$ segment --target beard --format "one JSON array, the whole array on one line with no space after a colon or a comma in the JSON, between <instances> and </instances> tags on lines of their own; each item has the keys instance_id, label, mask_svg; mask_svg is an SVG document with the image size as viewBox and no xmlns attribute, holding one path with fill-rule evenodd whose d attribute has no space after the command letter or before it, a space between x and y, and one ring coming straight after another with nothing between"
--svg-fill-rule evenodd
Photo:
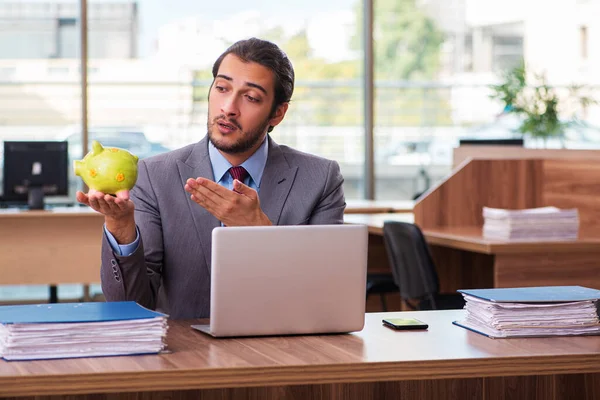
<instances>
[{"instance_id":1,"label":"beard","mask_svg":"<svg viewBox=\"0 0 600 400\"><path fill-rule=\"evenodd\" d=\"M213 119L209 118L207 124L208 137L211 143L219 150L227 154L238 154L243 153L251 149L261 142L264 134L269 126L270 117L264 120L256 129L249 131L244 131L237 121L227 118L222 114ZM219 120L232 124L243 134L238 140L231 144L227 143L223 140L218 140L215 136L214 129L218 129L216 126Z\"/></svg>"}]
</instances>

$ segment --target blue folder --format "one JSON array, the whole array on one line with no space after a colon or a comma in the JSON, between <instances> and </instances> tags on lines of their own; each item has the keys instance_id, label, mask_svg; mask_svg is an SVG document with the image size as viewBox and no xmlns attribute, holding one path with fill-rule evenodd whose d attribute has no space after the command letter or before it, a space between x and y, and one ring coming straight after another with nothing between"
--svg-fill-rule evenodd
<instances>
[{"instance_id":1,"label":"blue folder","mask_svg":"<svg viewBox=\"0 0 600 400\"><path fill-rule=\"evenodd\" d=\"M569 302L600 299L600 290L579 286L543 286L539 287L498 288L488 289L480 289L458 290L458 292L485 300L496 302L527 303L548 303Z\"/></svg>"},{"instance_id":2,"label":"blue folder","mask_svg":"<svg viewBox=\"0 0 600 400\"><path fill-rule=\"evenodd\" d=\"M144 319L158 317L167 317L164 314L147 309L132 301L127 301L123 302L96 302L74 303L41 304L6 306L0 306L0 324L29 323L67 323L90 322L102 322L124 320Z\"/></svg>"}]
</instances>

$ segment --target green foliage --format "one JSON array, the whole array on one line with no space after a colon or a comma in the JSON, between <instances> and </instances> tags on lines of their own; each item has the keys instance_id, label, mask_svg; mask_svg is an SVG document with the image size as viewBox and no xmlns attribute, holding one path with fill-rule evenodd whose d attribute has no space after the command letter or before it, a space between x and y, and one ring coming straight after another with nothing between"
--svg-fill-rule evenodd
<instances>
[{"instance_id":1,"label":"green foliage","mask_svg":"<svg viewBox=\"0 0 600 400\"><path fill-rule=\"evenodd\" d=\"M503 74L503 83L491 86L492 91L491 98L501 100L504 105L504 112L516 114L522 118L522 122L518 129L521 134L545 140L551 137L563 139L567 128L578 123L577 112L596 102L590 97L580 93L585 89L581 86L573 86L569 88L569 94L560 97L558 90L548 84L544 74L533 74L531 85L527 84L527 71L523 62L522 64Z\"/></svg>"},{"instance_id":2,"label":"green foliage","mask_svg":"<svg viewBox=\"0 0 600 400\"><path fill-rule=\"evenodd\" d=\"M293 110L286 119L288 123L311 124L326 126L357 126L363 123L363 103L361 82L363 58L333 62L316 56L311 48L305 28L290 36L286 36L282 26L263 30L259 37L275 42L288 54L294 66L296 77L296 86L292 104ZM377 81L393 81L434 78L439 69L441 45L444 37L432 21L416 6L416 0L378 0L375 9L375 74ZM378 126L417 125L449 124L451 111L448 100L435 90L416 88L377 88L375 108ZM355 8L356 14L356 33L351 39L351 47L362 54L362 1L357 1ZM206 88L197 86L194 90L194 101L205 102L207 97ZM195 72L195 81L212 80L212 73L208 69ZM306 87L303 82L312 82Z\"/></svg>"},{"instance_id":3,"label":"green foliage","mask_svg":"<svg viewBox=\"0 0 600 400\"><path fill-rule=\"evenodd\" d=\"M540 77L542 80L541 86L537 86L533 88L533 92L530 96L524 95L529 100L522 105L515 107L525 117L519 129L519 133L528 134L534 137L542 138L555 137L562 137L564 134L564 129L568 126L569 122L561 122L558 111L559 99L554 90L547 85L544 77Z\"/></svg>"},{"instance_id":4,"label":"green foliage","mask_svg":"<svg viewBox=\"0 0 600 400\"><path fill-rule=\"evenodd\" d=\"M418 87L401 88L385 87L378 87L375 106L376 117L378 126L433 126L450 125L452 122L449 91L444 92L439 89L434 89Z\"/></svg>"},{"instance_id":5,"label":"green foliage","mask_svg":"<svg viewBox=\"0 0 600 400\"><path fill-rule=\"evenodd\" d=\"M522 63L515 68L503 72L502 77L503 82L500 84L491 86L493 93L490 97L503 101L505 111L512 111L516 112L520 111L519 106L517 101L518 97L526 87L526 75L524 63Z\"/></svg>"},{"instance_id":6,"label":"green foliage","mask_svg":"<svg viewBox=\"0 0 600 400\"><path fill-rule=\"evenodd\" d=\"M434 21L425 14L417 5L415 0L378 0L375 7L373 39L374 43L375 65L374 66L376 79L385 80L432 79L438 71L440 64L440 51L444 38L443 34L435 25ZM362 50L362 21L363 17L362 0L355 5L357 31L351 41L352 48L356 50Z\"/></svg>"},{"instance_id":7,"label":"green foliage","mask_svg":"<svg viewBox=\"0 0 600 400\"><path fill-rule=\"evenodd\" d=\"M309 43L307 35L306 30L303 29L286 40L283 45L283 49L291 60L307 60L312 59L312 50Z\"/></svg>"}]
</instances>

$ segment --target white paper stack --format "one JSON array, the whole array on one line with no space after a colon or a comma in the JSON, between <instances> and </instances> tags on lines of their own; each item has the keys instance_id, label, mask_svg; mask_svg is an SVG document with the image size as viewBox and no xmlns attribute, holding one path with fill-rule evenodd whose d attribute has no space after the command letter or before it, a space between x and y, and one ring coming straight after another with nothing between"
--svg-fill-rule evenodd
<instances>
[{"instance_id":1,"label":"white paper stack","mask_svg":"<svg viewBox=\"0 0 600 400\"><path fill-rule=\"evenodd\" d=\"M72 303L8 306L0 306L0 355L7 360L25 360L145 354L159 353L166 348L166 335L168 327L166 315L146 309L133 302L109 302L107 303Z\"/></svg>"},{"instance_id":2,"label":"white paper stack","mask_svg":"<svg viewBox=\"0 0 600 400\"><path fill-rule=\"evenodd\" d=\"M561 209L554 207L545 207L529 209L512 210L484 207L483 212L484 223L483 228L483 237L487 239L502 240L538 240L542 239L553 240L572 240L577 239L579 227L579 217L577 209Z\"/></svg>"},{"instance_id":3,"label":"white paper stack","mask_svg":"<svg viewBox=\"0 0 600 400\"><path fill-rule=\"evenodd\" d=\"M593 289L578 287L541 287L535 288L495 289L462 291L465 301L466 316L464 320L455 322L455 324L493 338L588 335L595 335L600 334L600 322L598 317L597 300L593 297L600 297L600 291ZM554 301L558 298L562 300L572 298L577 299L572 301ZM511 299L518 299L522 301L507 301ZM495 296L494 291L500 294ZM501 301L495 300L499 297ZM547 294L543 294L544 289Z\"/></svg>"}]
</instances>

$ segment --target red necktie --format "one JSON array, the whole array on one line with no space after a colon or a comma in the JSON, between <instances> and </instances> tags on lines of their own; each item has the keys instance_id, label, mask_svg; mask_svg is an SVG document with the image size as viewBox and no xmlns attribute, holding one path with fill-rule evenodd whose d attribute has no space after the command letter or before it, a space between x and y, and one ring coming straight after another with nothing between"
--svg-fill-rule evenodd
<instances>
[{"instance_id":1,"label":"red necktie","mask_svg":"<svg viewBox=\"0 0 600 400\"><path fill-rule=\"evenodd\" d=\"M237 179L238 180L243 184L245 179L248 175L248 173L243 166L237 166L236 167L232 167L228 170L233 179Z\"/></svg>"}]
</instances>

